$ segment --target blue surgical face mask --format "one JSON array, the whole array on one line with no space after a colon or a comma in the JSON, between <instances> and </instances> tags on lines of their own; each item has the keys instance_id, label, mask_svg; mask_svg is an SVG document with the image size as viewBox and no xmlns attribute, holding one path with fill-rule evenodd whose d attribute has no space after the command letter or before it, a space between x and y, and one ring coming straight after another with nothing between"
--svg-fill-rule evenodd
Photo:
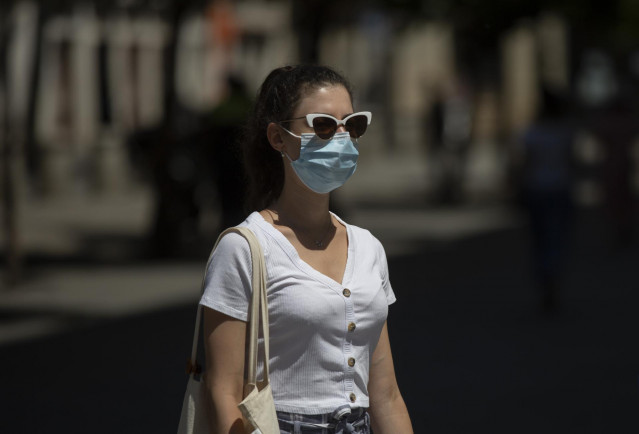
<instances>
[{"instance_id":1,"label":"blue surgical face mask","mask_svg":"<svg viewBox=\"0 0 639 434\"><path fill-rule=\"evenodd\" d=\"M305 133L299 136L285 129L290 134L301 139L300 157L294 161L286 154L295 172L301 181L309 188L318 193L327 193L343 185L356 170L358 155L359 155L357 143L353 141L348 132L336 133L330 140L324 140L312 133Z\"/></svg>"}]
</instances>

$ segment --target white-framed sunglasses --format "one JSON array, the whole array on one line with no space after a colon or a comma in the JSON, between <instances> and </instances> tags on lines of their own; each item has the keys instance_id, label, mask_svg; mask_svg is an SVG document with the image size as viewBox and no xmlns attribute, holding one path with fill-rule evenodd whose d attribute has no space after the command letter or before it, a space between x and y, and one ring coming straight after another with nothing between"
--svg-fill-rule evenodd
<instances>
[{"instance_id":1,"label":"white-framed sunglasses","mask_svg":"<svg viewBox=\"0 0 639 434\"><path fill-rule=\"evenodd\" d=\"M313 128L315 134L322 139L330 139L336 132L339 126L343 125L352 138L357 138L362 136L371 122L372 117L372 113L368 111L363 111L348 115L343 120L339 120L331 115L314 113L308 114L304 116L287 120L279 121L279 124L301 119L306 119L308 126Z\"/></svg>"}]
</instances>

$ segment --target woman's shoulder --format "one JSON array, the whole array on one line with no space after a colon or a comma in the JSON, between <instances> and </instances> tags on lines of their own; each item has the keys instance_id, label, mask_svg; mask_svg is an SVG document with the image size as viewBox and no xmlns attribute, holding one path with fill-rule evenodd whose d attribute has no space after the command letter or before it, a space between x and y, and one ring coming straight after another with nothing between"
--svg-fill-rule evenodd
<instances>
[{"instance_id":1,"label":"woman's shoulder","mask_svg":"<svg viewBox=\"0 0 639 434\"><path fill-rule=\"evenodd\" d=\"M238 228L245 228L250 229L254 234L257 230L257 226L253 214L247 216L245 220L238 224L234 226L229 227L225 229L220 233L220 237L218 241L218 248L223 247L238 247L243 245L247 245L246 239L245 239L240 232L232 230Z\"/></svg>"},{"instance_id":2,"label":"woman's shoulder","mask_svg":"<svg viewBox=\"0 0 639 434\"><path fill-rule=\"evenodd\" d=\"M258 212L253 212L243 221L235 226L227 229L228 232L219 240L217 248L222 251L249 251L249 247L248 242L244 236L240 233L235 231L230 231L228 230L237 227L246 228L252 231L260 243L263 250L265 249L263 219Z\"/></svg>"},{"instance_id":3,"label":"woman's shoulder","mask_svg":"<svg viewBox=\"0 0 639 434\"><path fill-rule=\"evenodd\" d=\"M333 213L334 217L341 223L346 227L350 235L352 235L353 239L352 241L356 242L358 245L362 244L378 248L383 248L381 243L375 235L369 230L365 228L348 223L338 216Z\"/></svg>"}]
</instances>

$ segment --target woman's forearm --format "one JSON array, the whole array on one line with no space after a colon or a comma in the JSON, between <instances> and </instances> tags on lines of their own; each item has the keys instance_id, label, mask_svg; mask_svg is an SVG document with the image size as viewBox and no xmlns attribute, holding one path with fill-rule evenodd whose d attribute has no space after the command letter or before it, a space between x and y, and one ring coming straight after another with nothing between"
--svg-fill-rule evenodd
<instances>
[{"instance_id":1,"label":"woman's forearm","mask_svg":"<svg viewBox=\"0 0 639 434\"><path fill-rule=\"evenodd\" d=\"M242 415L237 405L239 400L234 395L215 393L209 393L210 401L209 405L211 425L215 434L245 434L245 423Z\"/></svg>"},{"instance_id":2,"label":"woman's forearm","mask_svg":"<svg viewBox=\"0 0 639 434\"><path fill-rule=\"evenodd\" d=\"M237 406L242 399L244 365L244 351L243 344L246 333L245 323L227 316L207 307L204 311L204 320L206 359L206 367L203 379L205 383L209 404L209 411L212 429L215 434L245 434L244 423L240 410Z\"/></svg>"},{"instance_id":3,"label":"woman's forearm","mask_svg":"<svg viewBox=\"0 0 639 434\"><path fill-rule=\"evenodd\" d=\"M409 415L404 401L400 393L396 393L387 400L378 403L372 404L369 410L371 417L372 428L376 434L412 434L413 430Z\"/></svg>"}]
</instances>

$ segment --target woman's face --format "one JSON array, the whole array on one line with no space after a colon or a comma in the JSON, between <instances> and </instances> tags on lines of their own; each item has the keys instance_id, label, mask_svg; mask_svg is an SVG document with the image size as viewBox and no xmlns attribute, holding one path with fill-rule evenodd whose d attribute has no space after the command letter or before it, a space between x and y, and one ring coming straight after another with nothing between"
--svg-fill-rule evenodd
<instances>
[{"instance_id":1,"label":"woman's face","mask_svg":"<svg viewBox=\"0 0 639 434\"><path fill-rule=\"evenodd\" d=\"M315 89L302 98L292 115L291 118L305 117L307 114L316 113L330 115L340 120L353 112L352 102L348 92L342 85L331 85ZM300 153L300 139L283 131L284 152L293 160L298 160ZM307 125L306 118L293 120L287 128L293 133L297 135L304 133L313 133L313 129ZM337 132L341 132L345 131L344 126L340 125Z\"/></svg>"}]
</instances>

